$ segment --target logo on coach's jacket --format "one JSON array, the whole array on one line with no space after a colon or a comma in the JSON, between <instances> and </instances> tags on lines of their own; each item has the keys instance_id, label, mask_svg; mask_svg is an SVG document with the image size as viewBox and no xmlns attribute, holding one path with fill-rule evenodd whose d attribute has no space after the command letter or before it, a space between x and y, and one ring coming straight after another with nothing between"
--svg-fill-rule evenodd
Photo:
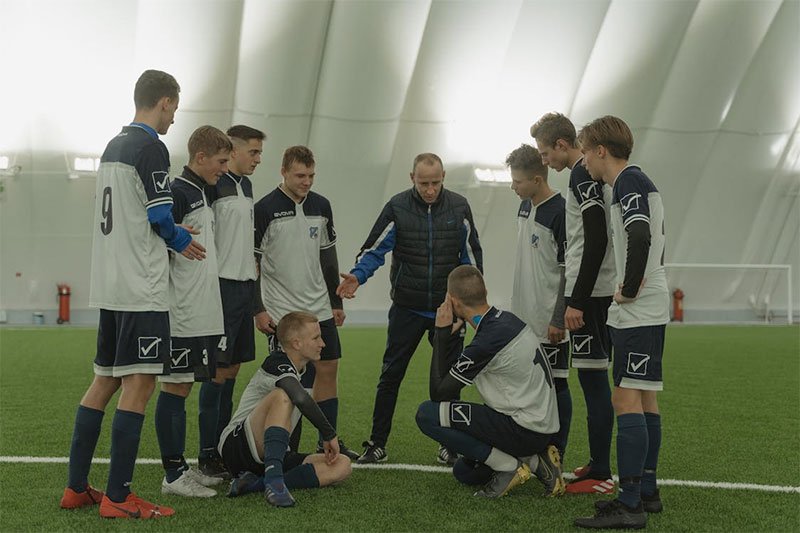
<instances>
[{"instance_id":1,"label":"logo on coach's jacket","mask_svg":"<svg viewBox=\"0 0 800 533\"><path fill-rule=\"evenodd\" d=\"M309 237L312 239L316 239L318 236L318 232L319 228L316 226L312 227L309 227Z\"/></svg>"}]
</instances>

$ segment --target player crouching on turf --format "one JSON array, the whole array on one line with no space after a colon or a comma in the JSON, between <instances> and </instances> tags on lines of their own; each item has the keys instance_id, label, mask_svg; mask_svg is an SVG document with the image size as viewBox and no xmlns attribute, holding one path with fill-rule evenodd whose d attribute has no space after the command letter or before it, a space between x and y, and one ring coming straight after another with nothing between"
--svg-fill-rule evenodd
<instances>
[{"instance_id":1,"label":"player crouching on turf","mask_svg":"<svg viewBox=\"0 0 800 533\"><path fill-rule=\"evenodd\" d=\"M305 312L289 312L277 324L277 338L284 351L275 350L267 357L251 379L242 396L237 410L220 437L219 451L228 469L234 477L228 496L235 496L263 490L268 503L277 507L290 507L296 503L288 489L322 487L345 480L351 474L351 460L339 452L340 448L335 431L318 406L299 381L307 363L320 360L320 354L324 345L318 320L315 315ZM299 419L301 414L311 421L323 437L324 454L307 455L287 451L290 432Z\"/></svg>"},{"instance_id":2,"label":"player crouching on turf","mask_svg":"<svg viewBox=\"0 0 800 533\"><path fill-rule=\"evenodd\" d=\"M461 456L453 467L454 476L462 483L473 485L485 484L475 495L488 498L498 498L529 479L532 470L544 485L548 496L563 495L565 488L557 447L549 444L559 428L557 405L549 363L542 353L539 342L529 326L513 314L488 305L486 288L480 270L467 264L454 269L448 277L446 298L437 310L430 376L430 401L422 402L415 418L422 432ZM475 329L475 336L450 369L444 362L450 343L454 342L465 320ZM474 383L486 404L455 401L461 388Z\"/></svg>"}]
</instances>

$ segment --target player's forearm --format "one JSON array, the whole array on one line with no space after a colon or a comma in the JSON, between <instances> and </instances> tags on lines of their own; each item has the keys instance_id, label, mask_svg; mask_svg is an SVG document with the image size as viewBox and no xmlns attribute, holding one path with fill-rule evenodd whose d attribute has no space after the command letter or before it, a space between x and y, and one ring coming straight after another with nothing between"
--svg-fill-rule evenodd
<instances>
[{"instance_id":1,"label":"player's forearm","mask_svg":"<svg viewBox=\"0 0 800 533\"><path fill-rule=\"evenodd\" d=\"M170 248L178 252L182 252L188 246L192 239L191 234L185 229L175 224L175 223L170 205L163 204L147 208L148 220L155 231L166 243Z\"/></svg>"},{"instance_id":2,"label":"player's forearm","mask_svg":"<svg viewBox=\"0 0 800 533\"><path fill-rule=\"evenodd\" d=\"M261 295L261 276L260 274L256 276L256 278L254 285L253 298L252 306L253 312L253 316L265 311L265 307Z\"/></svg>"},{"instance_id":3,"label":"player's forearm","mask_svg":"<svg viewBox=\"0 0 800 533\"><path fill-rule=\"evenodd\" d=\"M584 233L584 244L579 271L571 296L570 306L576 309L583 310L586 302L591 296L604 258L608 242L605 214L601 206L592 206L582 211L582 221Z\"/></svg>"},{"instance_id":4,"label":"player's forearm","mask_svg":"<svg viewBox=\"0 0 800 533\"><path fill-rule=\"evenodd\" d=\"M565 275L565 269L562 265L559 269L560 273L559 284L557 292L557 298L551 318L550 325L551 325L560 329L565 329L564 320L564 316L566 307L564 294L566 282Z\"/></svg>"},{"instance_id":5,"label":"player's forearm","mask_svg":"<svg viewBox=\"0 0 800 533\"><path fill-rule=\"evenodd\" d=\"M320 263L323 276L328 292L330 302L333 309L343 309L342 300L336 293L339 283L339 269L337 253L335 246L320 250Z\"/></svg>"},{"instance_id":6,"label":"player's forearm","mask_svg":"<svg viewBox=\"0 0 800 533\"><path fill-rule=\"evenodd\" d=\"M450 326L447 327L437 327L434 335L433 352L431 360L430 372L429 393L432 401L443 401L452 400L458 397L458 393L463 386L463 384L451 377L448 373L449 368L445 361L453 340L452 330Z\"/></svg>"},{"instance_id":7,"label":"player's forearm","mask_svg":"<svg viewBox=\"0 0 800 533\"><path fill-rule=\"evenodd\" d=\"M646 269L650 245L650 231L649 224L643 221L634 221L626 227L628 238L625 271L625 273L621 295L627 298L635 298L639 292Z\"/></svg>"},{"instance_id":8,"label":"player's forearm","mask_svg":"<svg viewBox=\"0 0 800 533\"><path fill-rule=\"evenodd\" d=\"M315 427L320 433L324 441L329 441L336 437L336 432L316 403L313 399L297 380L293 378L285 378L278 381L276 385L280 386L287 394L290 400L300 411Z\"/></svg>"}]
</instances>

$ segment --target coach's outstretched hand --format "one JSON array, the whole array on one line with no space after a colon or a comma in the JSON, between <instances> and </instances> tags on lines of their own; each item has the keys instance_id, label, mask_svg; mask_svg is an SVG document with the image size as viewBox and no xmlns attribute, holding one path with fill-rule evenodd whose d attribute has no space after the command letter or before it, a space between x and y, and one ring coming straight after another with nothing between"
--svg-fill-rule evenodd
<instances>
[{"instance_id":1,"label":"coach's outstretched hand","mask_svg":"<svg viewBox=\"0 0 800 533\"><path fill-rule=\"evenodd\" d=\"M354 298L356 290L361 285L355 275L348 273L339 273L342 280L336 290L336 294L341 298L346 298L350 299Z\"/></svg>"},{"instance_id":2,"label":"coach's outstretched hand","mask_svg":"<svg viewBox=\"0 0 800 533\"><path fill-rule=\"evenodd\" d=\"M338 437L334 437L332 440L323 442L323 447L327 465L333 464L336 460L339 454L340 450L338 439Z\"/></svg>"}]
</instances>

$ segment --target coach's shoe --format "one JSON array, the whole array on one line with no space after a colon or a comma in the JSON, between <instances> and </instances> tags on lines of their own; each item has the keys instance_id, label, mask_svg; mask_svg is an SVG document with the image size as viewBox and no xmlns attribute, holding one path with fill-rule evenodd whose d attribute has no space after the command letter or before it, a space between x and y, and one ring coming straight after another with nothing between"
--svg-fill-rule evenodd
<instances>
[{"instance_id":1,"label":"coach's shoe","mask_svg":"<svg viewBox=\"0 0 800 533\"><path fill-rule=\"evenodd\" d=\"M614 493L615 483L612 478L602 479L597 479L589 477L585 477L576 479L566 485L566 492L570 494L600 494L609 495Z\"/></svg>"},{"instance_id":2,"label":"coach's shoe","mask_svg":"<svg viewBox=\"0 0 800 533\"><path fill-rule=\"evenodd\" d=\"M541 481L545 488L545 496L559 496L564 494L565 490L565 484L562 473L559 453L557 449L554 445L548 445L545 451L537 455L538 459L538 464L534 472L535 476Z\"/></svg>"},{"instance_id":3,"label":"coach's shoe","mask_svg":"<svg viewBox=\"0 0 800 533\"><path fill-rule=\"evenodd\" d=\"M490 480L481 490L477 491L474 495L478 497L491 498L498 498L504 496L513 488L526 482L531 476L531 472L527 463L518 462L518 466L515 470L507 472L501 472L495 471Z\"/></svg>"},{"instance_id":4,"label":"coach's shoe","mask_svg":"<svg viewBox=\"0 0 800 533\"><path fill-rule=\"evenodd\" d=\"M130 493L124 502L119 503L111 501L105 494L102 499L99 510L100 516L106 518L118 518L147 519L164 517L173 515L175 513L174 509L168 507L156 505L140 498L133 493Z\"/></svg>"},{"instance_id":5,"label":"coach's shoe","mask_svg":"<svg viewBox=\"0 0 800 533\"><path fill-rule=\"evenodd\" d=\"M342 439L339 439L339 443L340 453L348 457L352 461L356 461L360 456L357 452L347 447ZM324 449L322 443L318 442L316 453L324 453Z\"/></svg>"},{"instance_id":6,"label":"coach's shoe","mask_svg":"<svg viewBox=\"0 0 800 533\"><path fill-rule=\"evenodd\" d=\"M437 457L437 462L453 467L458 459L458 454L450 450L444 446L440 446L438 450Z\"/></svg>"},{"instance_id":7,"label":"coach's shoe","mask_svg":"<svg viewBox=\"0 0 800 533\"><path fill-rule=\"evenodd\" d=\"M220 478L224 480L232 479L230 473L225 466L224 463L220 457L216 456L216 457L198 459L198 469L204 476Z\"/></svg>"},{"instance_id":8,"label":"coach's shoe","mask_svg":"<svg viewBox=\"0 0 800 533\"><path fill-rule=\"evenodd\" d=\"M662 512L663 508L658 488L654 493L655 494L649 495L641 494L642 507L646 513L658 513ZM594 502L595 510L600 510L611 504L611 502L616 500L599 500Z\"/></svg>"},{"instance_id":9,"label":"coach's shoe","mask_svg":"<svg viewBox=\"0 0 800 533\"><path fill-rule=\"evenodd\" d=\"M223 477L213 476L209 476L204 474L198 470L194 468L188 468L184 473L199 484L205 487L211 487L222 483L225 481Z\"/></svg>"},{"instance_id":10,"label":"coach's shoe","mask_svg":"<svg viewBox=\"0 0 800 533\"><path fill-rule=\"evenodd\" d=\"M264 492L265 488L263 481L263 477L249 471L245 471L231 481L227 496L230 497L235 497L251 493L260 492Z\"/></svg>"},{"instance_id":11,"label":"coach's shoe","mask_svg":"<svg viewBox=\"0 0 800 533\"><path fill-rule=\"evenodd\" d=\"M596 511L595 516L589 517L578 518L573 522L577 527L596 529L640 529L645 527L647 523L647 513L645 512L641 503L637 507L633 508L628 507L617 499L605 502L598 509L597 501L595 505Z\"/></svg>"},{"instance_id":12,"label":"coach's shoe","mask_svg":"<svg viewBox=\"0 0 800 533\"><path fill-rule=\"evenodd\" d=\"M74 509L92 506L100 504L103 497L104 493L95 489L88 484L84 492L75 492L71 487L66 487L59 506L63 509Z\"/></svg>"},{"instance_id":13,"label":"coach's shoe","mask_svg":"<svg viewBox=\"0 0 800 533\"><path fill-rule=\"evenodd\" d=\"M361 444L365 449L363 453L356 461L359 464L368 464L384 462L388 459L388 455L384 447L378 446L371 441L366 441Z\"/></svg>"},{"instance_id":14,"label":"coach's shoe","mask_svg":"<svg viewBox=\"0 0 800 533\"><path fill-rule=\"evenodd\" d=\"M216 491L201 484L192 477L189 470L182 472L180 477L171 482L167 481L166 476L162 481L162 485L161 489L163 494L172 494L187 497L209 498L217 495Z\"/></svg>"},{"instance_id":15,"label":"coach's shoe","mask_svg":"<svg viewBox=\"0 0 800 533\"><path fill-rule=\"evenodd\" d=\"M291 507L295 505L295 501L288 489L285 485L283 479L279 478L264 484L265 488L264 493L266 501L271 505L277 507Z\"/></svg>"}]
</instances>

